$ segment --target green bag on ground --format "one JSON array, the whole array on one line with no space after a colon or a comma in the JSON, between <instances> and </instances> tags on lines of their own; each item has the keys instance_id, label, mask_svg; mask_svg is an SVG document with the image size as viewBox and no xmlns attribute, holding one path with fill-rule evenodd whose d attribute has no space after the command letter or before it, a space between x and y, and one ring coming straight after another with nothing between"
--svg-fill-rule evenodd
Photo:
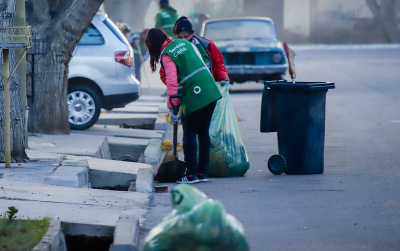
<instances>
[{"instance_id":1,"label":"green bag on ground","mask_svg":"<svg viewBox=\"0 0 400 251\"><path fill-rule=\"evenodd\" d=\"M221 202L216 200L209 199L203 192L189 185L184 184L176 186L171 192L172 196L173 211L168 215L164 219L159 225L153 228L145 240L144 251L242 251L248 251L249 247L244 232L242 224L231 215L226 212Z\"/></svg>"},{"instance_id":2,"label":"green bag on ground","mask_svg":"<svg viewBox=\"0 0 400 251\"><path fill-rule=\"evenodd\" d=\"M210 151L210 160L207 174L211 177L233 177L244 176L250 166L249 160L243 143L237 123L237 119L229 95L228 84L221 86L221 83L216 83L223 97L218 101L214 111L209 131L211 144Z\"/></svg>"}]
</instances>

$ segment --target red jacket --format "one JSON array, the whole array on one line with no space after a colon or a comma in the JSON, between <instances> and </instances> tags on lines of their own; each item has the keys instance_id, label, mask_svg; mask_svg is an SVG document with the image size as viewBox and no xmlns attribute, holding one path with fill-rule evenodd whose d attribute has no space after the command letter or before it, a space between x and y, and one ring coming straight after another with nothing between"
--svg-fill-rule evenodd
<instances>
[{"instance_id":1,"label":"red jacket","mask_svg":"<svg viewBox=\"0 0 400 251\"><path fill-rule=\"evenodd\" d=\"M230 79L229 78L226 68L224 64L224 59L221 52L220 51L217 47L211 40L207 39L206 40L210 43L206 49L210 56L211 57L212 69L213 76L216 82L226 79ZM160 78L162 82L166 85L166 76L163 67L161 67L160 70Z\"/></svg>"}]
</instances>

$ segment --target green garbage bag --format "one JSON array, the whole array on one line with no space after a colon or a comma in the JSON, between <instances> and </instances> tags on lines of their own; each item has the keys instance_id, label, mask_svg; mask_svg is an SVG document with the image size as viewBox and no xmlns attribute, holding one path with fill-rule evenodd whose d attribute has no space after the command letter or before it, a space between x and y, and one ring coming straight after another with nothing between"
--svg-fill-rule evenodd
<instances>
[{"instance_id":1,"label":"green garbage bag","mask_svg":"<svg viewBox=\"0 0 400 251\"><path fill-rule=\"evenodd\" d=\"M248 251L249 247L244 232L242 224L231 215L226 212L221 202L216 200L209 199L203 192L189 185L183 184L177 186L171 191L172 197L173 211L168 215L164 219L160 224L151 230L145 241L144 251Z\"/></svg>"},{"instance_id":2,"label":"green garbage bag","mask_svg":"<svg viewBox=\"0 0 400 251\"><path fill-rule=\"evenodd\" d=\"M210 160L207 174L211 177L233 177L244 176L250 166L249 160L243 143L237 123L237 119L230 98L228 88L228 83L223 86L219 83L217 83L222 96L222 98L218 101L215 109L213 115L209 130L211 146L210 149Z\"/></svg>"}]
</instances>

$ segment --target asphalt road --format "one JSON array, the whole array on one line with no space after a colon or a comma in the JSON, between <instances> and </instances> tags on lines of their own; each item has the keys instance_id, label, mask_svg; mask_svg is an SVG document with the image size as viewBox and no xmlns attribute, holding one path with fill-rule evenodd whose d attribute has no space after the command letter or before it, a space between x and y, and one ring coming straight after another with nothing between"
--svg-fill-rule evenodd
<instances>
[{"instance_id":1,"label":"asphalt road","mask_svg":"<svg viewBox=\"0 0 400 251\"><path fill-rule=\"evenodd\" d=\"M376 49L342 50L335 50L297 50L297 81L331 81L336 83L336 89L329 91L327 97L326 121L325 162L325 173L320 175L288 175L274 176L267 170L267 160L272 155L278 153L276 133L263 134L259 132L261 93L236 93L231 95L236 114L243 118L238 124L252 165L244 178L211 179L211 183L194 185L212 198L222 201L227 211L243 223L252 250L400 250L400 196L399 192L400 162L400 49ZM142 231L143 237L153 227L159 223L165 215L171 211L170 194L155 194Z\"/></svg>"}]
</instances>

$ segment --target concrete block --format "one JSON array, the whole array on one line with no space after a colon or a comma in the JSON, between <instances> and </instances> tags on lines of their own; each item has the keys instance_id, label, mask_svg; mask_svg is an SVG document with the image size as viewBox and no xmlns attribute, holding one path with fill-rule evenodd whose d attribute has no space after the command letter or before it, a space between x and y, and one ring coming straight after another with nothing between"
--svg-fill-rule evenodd
<instances>
[{"instance_id":1,"label":"concrete block","mask_svg":"<svg viewBox=\"0 0 400 251\"><path fill-rule=\"evenodd\" d=\"M154 177L153 170L150 168L140 168L137 175L136 180L136 192L147 193L151 193L155 191L154 188Z\"/></svg>"},{"instance_id":2,"label":"concrete block","mask_svg":"<svg viewBox=\"0 0 400 251\"><path fill-rule=\"evenodd\" d=\"M98 159L92 158L88 158L89 166L90 167L89 174L89 181L92 187L100 188L107 187L125 186L129 186L129 182L136 180L137 175L139 168L151 168L151 166L146 164L140 163L118 161Z\"/></svg>"},{"instance_id":3,"label":"concrete block","mask_svg":"<svg viewBox=\"0 0 400 251\"><path fill-rule=\"evenodd\" d=\"M160 139L150 139L145 151L144 152L145 163L151 165L158 165L160 161L161 155L161 148L162 140Z\"/></svg>"},{"instance_id":4,"label":"concrete block","mask_svg":"<svg viewBox=\"0 0 400 251\"><path fill-rule=\"evenodd\" d=\"M112 159L111 154L107 137L106 137L103 142L99 149L95 154L95 155L97 158L106 159Z\"/></svg>"},{"instance_id":5,"label":"concrete block","mask_svg":"<svg viewBox=\"0 0 400 251\"><path fill-rule=\"evenodd\" d=\"M140 228L139 219L133 212L127 211L121 214L117 222L114 233L114 240L112 250L115 251L138 251L138 244Z\"/></svg>"},{"instance_id":6,"label":"concrete block","mask_svg":"<svg viewBox=\"0 0 400 251\"><path fill-rule=\"evenodd\" d=\"M67 251L65 240L65 237L62 231L61 224L60 220L58 219L53 218L50 223L49 227L46 233L39 244L34 247L32 251Z\"/></svg>"},{"instance_id":7,"label":"concrete block","mask_svg":"<svg viewBox=\"0 0 400 251\"><path fill-rule=\"evenodd\" d=\"M155 122L155 125L154 129L157 130L162 131L166 131L167 127L167 120L166 116L163 115L165 114L159 114Z\"/></svg>"},{"instance_id":8,"label":"concrete block","mask_svg":"<svg viewBox=\"0 0 400 251\"><path fill-rule=\"evenodd\" d=\"M61 186L74 187L80 188L85 187L87 188L89 184L89 168L88 163L85 159L81 161L63 161L61 166L57 167L56 170L44 179L46 184Z\"/></svg>"}]
</instances>

